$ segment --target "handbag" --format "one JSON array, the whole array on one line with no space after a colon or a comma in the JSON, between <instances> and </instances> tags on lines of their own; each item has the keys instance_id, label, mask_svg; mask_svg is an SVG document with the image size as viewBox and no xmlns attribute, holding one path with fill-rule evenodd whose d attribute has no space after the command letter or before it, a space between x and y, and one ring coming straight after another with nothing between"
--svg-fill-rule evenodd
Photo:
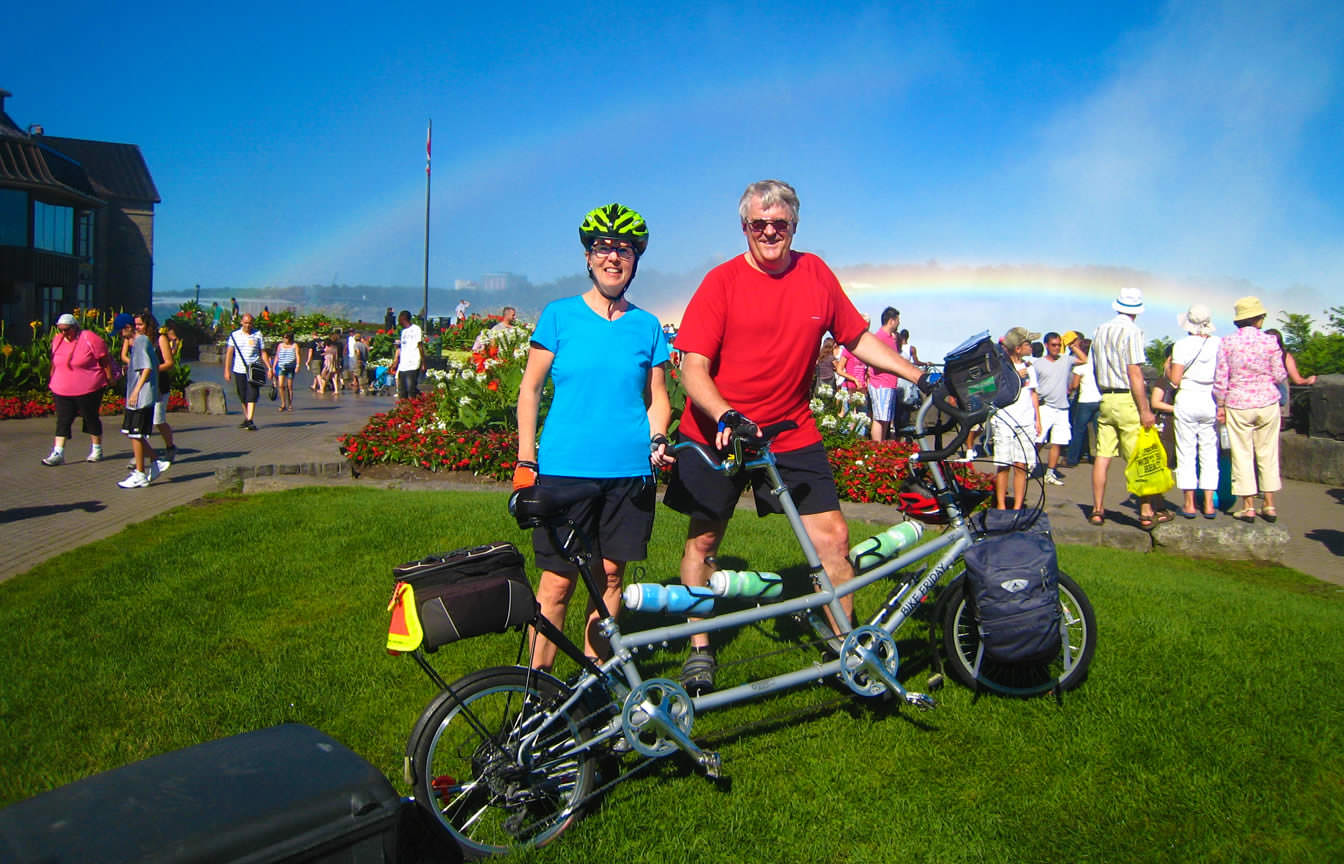
<instances>
[{"instance_id":1,"label":"handbag","mask_svg":"<svg viewBox=\"0 0 1344 864\"><path fill-rule=\"evenodd\" d=\"M248 365L248 382L254 386L259 387L264 385L268 376L268 369L259 352L259 356ZM241 348L231 335L230 339L233 343L236 350L242 355Z\"/></svg>"},{"instance_id":2,"label":"handbag","mask_svg":"<svg viewBox=\"0 0 1344 864\"><path fill-rule=\"evenodd\" d=\"M1133 454L1125 470L1127 490L1136 496L1145 496L1163 494L1175 485L1173 474L1167 463L1167 455L1156 428L1149 427L1140 429Z\"/></svg>"}]
</instances>

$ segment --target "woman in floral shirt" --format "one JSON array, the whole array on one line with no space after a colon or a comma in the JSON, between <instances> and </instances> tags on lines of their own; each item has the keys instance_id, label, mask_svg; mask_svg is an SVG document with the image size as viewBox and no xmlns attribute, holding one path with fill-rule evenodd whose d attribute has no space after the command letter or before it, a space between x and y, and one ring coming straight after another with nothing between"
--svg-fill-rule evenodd
<instances>
[{"instance_id":1,"label":"woman in floral shirt","mask_svg":"<svg viewBox=\"0 0 1344 864\"><path fill-rule=\"evenodd\" d=\"M1278 457L1280 424L1278 383L1286 379L1287 373L1279 346L1273 337L1261 331L1267 312L1258 297L1243 297L1234 304L1234 320L1238 331L1222 339L1219 347L1213 385L1218 421L1226 425L1231 445L1232 469L1232 495L1242 497L1242 509L1235 515L1243 522L1253 522L1256 514L1254 498L1257 492L1257 468L1259 476L1258 490L1265 500L1260 515L1268 522L1278 521L1273 494L1281 488Z\"/></svg>"}]
</instances>

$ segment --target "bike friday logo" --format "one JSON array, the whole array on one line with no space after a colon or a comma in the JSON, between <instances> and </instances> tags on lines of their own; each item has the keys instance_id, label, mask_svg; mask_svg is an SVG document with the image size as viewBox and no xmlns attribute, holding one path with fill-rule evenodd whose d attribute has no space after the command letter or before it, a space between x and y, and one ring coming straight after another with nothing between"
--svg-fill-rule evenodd
<instances>
[{"instance_id":1,"label":"bike friday logo","mask_svg":"<svg viewBox=\"0 0 1344 864\"><path fill-rule=\"evenodd\" d=\"M1016 593L1025 589L1029 585L1029 580L1025 579L1011 579L1001 583L1001 587L1005 590L1011 593Z\"/></svg>"}]
</instances>

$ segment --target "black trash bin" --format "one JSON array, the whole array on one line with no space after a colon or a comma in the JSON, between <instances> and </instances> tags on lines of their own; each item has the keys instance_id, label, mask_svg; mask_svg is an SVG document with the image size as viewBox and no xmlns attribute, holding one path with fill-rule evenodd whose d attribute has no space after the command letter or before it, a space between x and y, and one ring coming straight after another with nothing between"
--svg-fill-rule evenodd
<instances>
[{"instance_id":1,"label":"black trash bin","mask_svg":"<svg viewBox=\"0 0 1344 864\"><path fill-rule=\"evenodd\" d=\"M78 781L0 810L0 860L9 864L117 862L390 862L398 860L399 823L412 817L387 779L365 760L326 734L305 725L286 724L167 753Z\"/></svg>"}]
</instances>

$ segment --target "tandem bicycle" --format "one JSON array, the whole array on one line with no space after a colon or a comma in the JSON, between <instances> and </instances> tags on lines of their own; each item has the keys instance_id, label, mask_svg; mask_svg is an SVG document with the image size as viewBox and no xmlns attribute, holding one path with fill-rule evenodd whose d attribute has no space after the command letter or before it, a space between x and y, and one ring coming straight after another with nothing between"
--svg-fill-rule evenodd
<instances>
[{"instance_id":1,"label":"tandem bicycle","mask_svg":"<svg viewBox=\"0 0 1344 864\"><path fill-rule=\"evenodd\" d=\"M1083 683L1096 648L1096 621L1090 602L1075 580L1058 573L1058 648L1030 666L997 664L985 655L963 556L995 526L980 514L970 516L982 495L961 485L945 462L963 445L969 431L1016 394L1016 374L1003 375L1006 358L981 334L948 356L943 379L924 397L913 426L924 448L910 457L911 472L929 497L906 513L946 526L940 534L910 545L923 532L910 520L854 548L855 577L836 586L828 577L776 466L770 441L792 423L738 430L725 456L689 441L677 444L678 458L700 458L720 472L763 471L795 535L815 590L788 597L771 575L738 570L716 572L714 597L676 585L628 585L626 606L654 601L697 620L626 633L604 603L586 538L561 516L566 504L597 489L529 487L514 493L509 506L520 527L547 531L576 567L597 608L612 657L598 663L537 612L517 551L506 544L461 551L462 567L435 583L445 559L429 559L400 567L393 614L416 618L406 650L440 690L412 727L404 769L417 801L452 835L470 859L550 842L568 828L598 794L658 759L682 752L711 779L722 775L722 757L695 741L695 718L704 712L832 678L864 699L884 698L920 709L935 708L935 698L902 682L895 635L936 592L931 625L941 628L940 663L961 685L1011 696L1059 693ZM677 680L641 674L641 655L689 636L789 618L806 622L819 637L824 656L812 655L796 669L693 696ZM431 665L425 651L472 633L471 623L489 619L488 633L529 625L580 666L568 682L528 666L500 666L479 670L449 684ZM865 622L853 627L839 600L883 579L893 584L884 602ZM715 598L731 595L734 583L740 596L755 597L756 606L714 614ZM621 768L632 754L643 760L599 787L613 759ZM1043 518L1038 510L1010 518L1012 531ZM407 584L422 591L419 599L397 604ZM926 685L930 692L942 685L942 672L932 672Z\"/></svg>"}]
</instances>

